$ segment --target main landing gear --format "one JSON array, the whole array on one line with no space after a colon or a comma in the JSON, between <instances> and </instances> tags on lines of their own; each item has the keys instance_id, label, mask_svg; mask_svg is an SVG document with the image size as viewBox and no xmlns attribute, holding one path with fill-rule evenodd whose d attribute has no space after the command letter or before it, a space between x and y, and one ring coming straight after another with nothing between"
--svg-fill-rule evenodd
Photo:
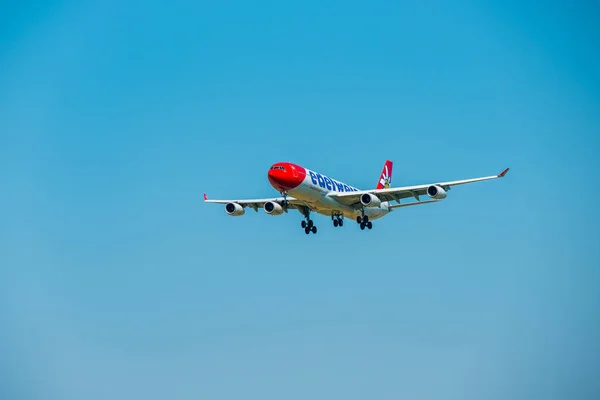
<instances>
[{"instance_id":1,"label":"main landing gear","mask_svg":"<svg viewBox=\"0 0 600 400\"><path fill-rule=\"evenodd\" d=\"M332 215L332 219L334 227L342 227L343 225L343 217L338 215Z\"/></svg>"},{"instance_id":2,"label":"main landing gear","mask_svg":"<svg viewBox=\"0 0 600 400\"><path fill-rule=\"evenodd\" d=\"M317 233L317 228L314 224L312 220L308 219L305 221L304 219L301 223L302 228L304 228L306 234L312 233L315 234Z\"/></svg>"},{"instance_id":3,"label":"main landing gear","mask_svg":"<svg viewBox=\"0 0 600 400\"><path fill-rule=\"evenodd\" d=\"M314 224L312 220L310 218L310 210L306 209L304 213L306 220L301 221L301 226L304 230L307 235L311 233L316 234L317 232L317 228Z\"/></svg>"},{"instance_id":4,"label":"main landing gear","mask_svg":"<svg viewBox=\"0 0 600 400\"><path fill-rule=\"evenodd\" d=\"M360 216L358 216L356 220L357 222L360 226L361 230L364 230L365 228L372 229L372 222L370 221L369 220L368 216L363 215L362 217Z\"/></svg>"}]
</instances>

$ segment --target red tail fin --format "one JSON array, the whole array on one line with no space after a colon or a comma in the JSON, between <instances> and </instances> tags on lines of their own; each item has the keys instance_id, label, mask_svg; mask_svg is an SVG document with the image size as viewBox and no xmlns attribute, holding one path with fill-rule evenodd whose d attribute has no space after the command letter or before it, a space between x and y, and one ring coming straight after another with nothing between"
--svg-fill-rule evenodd
<instances>
[{"instance_id":1,"label":"red tail fin","mask_svg":"<svg viewBox=\"0 0 600 400\"><path fill-rule=\"evenodd\" d=\"M378 184L376 188L377 189L389 188L391 184L392 174L393 162L389 160L387 160L383 168Z\"/></svg>"}]
</instances>

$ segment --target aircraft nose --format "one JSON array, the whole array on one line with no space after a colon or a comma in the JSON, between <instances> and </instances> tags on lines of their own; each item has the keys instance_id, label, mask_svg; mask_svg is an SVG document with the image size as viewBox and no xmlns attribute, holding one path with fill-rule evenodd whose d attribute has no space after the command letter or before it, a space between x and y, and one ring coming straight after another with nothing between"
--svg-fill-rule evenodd
<instances>
[{"instance_id":1,"label":"aircraft nose","mask_svg":"<svg viewBox=\"0 0 600 400\"><path fill-rule=\"evenodd\" d=\"M284 191L289 190L289 177L287 172L279 169L273 169L273 168L268 171L268 179L272 186L273 186L279 191Z\"/></svg>"},{"instance_id":2,"label":"aircraft nose","mask_svg":"<svg viewBox=\"0 0 600 400\"><path fill-rule=\"evenodd\" d=\"M291 171L291 167L286 167L279 165L274 165L268 172L268 179L272 186L277 190L281 192L290 190L297 187L301 182L298 176L294 176L293 172Z\"/></svg>"},{"instance_id":3,"label":"aircraft nose","mask_svg":"<svg viewBox=\"0 0 600 400\"><path fill-rule=\"evenodd\" d=\"M281 177L280 171L272 168L268 171L268 177L270 181L276 181L280 179Z\"/></svg>"}]
</instances>

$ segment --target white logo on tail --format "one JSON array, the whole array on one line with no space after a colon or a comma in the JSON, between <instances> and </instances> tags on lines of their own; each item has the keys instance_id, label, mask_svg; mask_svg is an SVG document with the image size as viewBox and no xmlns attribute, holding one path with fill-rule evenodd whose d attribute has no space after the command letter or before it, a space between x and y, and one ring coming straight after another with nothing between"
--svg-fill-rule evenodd
<instances>
[{"instance_id":1,"label":"white logo on tail","mask_svg":"<svg viewBox=\"0 0 600 400\"><path fill-rule=\"evenodd\" d=\"M385 188L389 188L391 183L391 177L390 177L387 164L386 164L384 168L384 172L383 172L380 180L380 184Z\"/></svg>"}]
</instances>

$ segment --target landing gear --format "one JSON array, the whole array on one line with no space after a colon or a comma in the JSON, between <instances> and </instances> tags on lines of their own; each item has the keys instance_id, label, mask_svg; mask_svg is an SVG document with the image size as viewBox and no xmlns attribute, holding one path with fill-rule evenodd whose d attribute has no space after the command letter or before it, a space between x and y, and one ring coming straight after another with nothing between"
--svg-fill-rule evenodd
<instances>
[{"instance_id":1,"label":"landing gear","mask_svg":"<svg viewBox=\"0 0 600 400\"><path fill-rule=\"evenodd\" d=\"M316 234L317 232L317 228L318 227L314 226L314 222L310 219L310 209L306 208L302 211L306 219L301 222L301 225L307 235L311 233Z\"/></svg>"},{"instance_id":2,"label":"landing gear","mask_svg":"<svg viewBox=\"0 0 600 400\"><path fill-rule=\"evenodd\" d=\"M301 227L303 228L307 228L311 229L314 225L313 221L309 219L307 220L303 220L301 223Z\"/></svg>"},{"instance_id":3,"label":"landing gear","mask_svg":"<svg viewBox=\"0 0 600 400\"><path fill-rule=\"evenodd\" d=\"M306 220L308 221L302 221L301 227L302 226L304 229L306 234L312 233L316 235L317 229L316 225L315 227L313 221L309 219Z\"/></svg>"},{"instance_id":4,"label":"landing gear","mask_svg":"<svg viewBox=\"0 0 600 400\"><path fill-rule=\"evenodd\" d=\"M313 225L314 226L310 227L307 226L303 229L305 229L305 233L308 234L312 232L314 234L318 233L317 232L317 227Z\"/></svg>"},{"instance_id":5,"label":"landing gear","mask_svg":"<svg viewBox=\"0 0 600 400\"><path fill-rule=\"evenodd\" d=\"M372 223L373 222L369 221L369 217L365 215L361 216L358 216L356 219L357 223L360 225L360 229L364 231L365 227L369 229L372 229Z\"/></svg>"},{"instance_id":6,"label":"landing gear","mask_svg":"<svg viewBox=\"0 0 600 400\"><path fill-rule=\"evenodd\" d=\"M283 197L283 206L287 213L287 209L288 205L289 204L287 199L288 195L286 191L282 191L281 194Z\"/></svg>"},{"instance_id":7,"label":"landing gear","mask_svg":"<svg viewBox=\"0 0 600 400\"><path fill-rule=\"evenodd\" d=\"M343 217L338 215L332 215L332 218L334 227L342 227L343 225Z\"/></svg>"},{"instance_id":8,"label":"landing gear","mask_svg":"<svg viewBox=\"0 0 600 400\"><path fill-rule=\"evenodd\" d=\"M370 221L369 220L366 224L364 221L360 223L360 229L363 230L365 229L365 227L369 229L372 229L372 222Z\"/></svg>"}]
</instances>

